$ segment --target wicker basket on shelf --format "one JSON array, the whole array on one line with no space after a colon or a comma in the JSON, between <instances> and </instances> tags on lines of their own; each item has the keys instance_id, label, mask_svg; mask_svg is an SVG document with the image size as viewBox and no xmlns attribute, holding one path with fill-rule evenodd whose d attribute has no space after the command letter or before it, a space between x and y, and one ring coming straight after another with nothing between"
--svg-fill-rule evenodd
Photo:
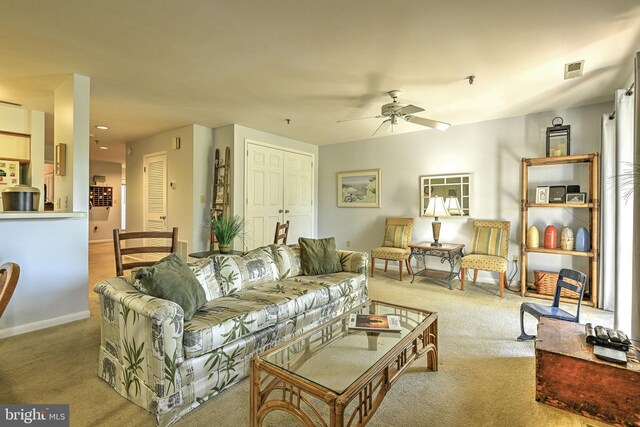
<instances>
[{"instance_id":1,"label":"wicker basket on shelf","mask_svg":"<svg viewBox=\"0 0 640 427\"><path fill-rule=\"evenodd\" d=\"M538 293L546 295L555 295L556 285L559 275L557 272L553 272L534 270L535 280L534 284ZM571 298L576 299L580 296L576 293L563 288L561 291L561 297Z\"/></svg>"}]
</instances>

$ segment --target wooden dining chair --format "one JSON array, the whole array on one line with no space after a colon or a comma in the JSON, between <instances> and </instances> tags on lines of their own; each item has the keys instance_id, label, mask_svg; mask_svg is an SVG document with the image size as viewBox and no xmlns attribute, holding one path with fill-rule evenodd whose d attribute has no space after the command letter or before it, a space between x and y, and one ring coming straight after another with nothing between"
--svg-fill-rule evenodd
<instances>
[{"instance_id":1,"label":"wooden dining chair","mask_svg":"<svg viewBox=\"0 0 640 427\"><path fill-rule=\"evenodd\" d=\"M274 240L274 244L285 244L287 243L287 239L290 223L288 220L286 223L283 223L277 222L275 232ZM282 240L281 242L279 241Z\"/></svg>"},{"instance_id":2,"label":"wooden dining chair","mask_svg":"<svg viewBox=\"0 0 640 427\"><path fill-rule=\"evenodd\" d=\"M18 264L11 262L6 262L0 266L0 317L1 317L11 298L17 284L20 272L20 268Z\"/></svg>"},{"instance_id":3,"label":"wooden dining chair","mask_svg":"<svg viewBox=\"0 0 640 427\"><path fill-rule=\"evenodd\" d=\"M159 260L145 260L144 255L156 253L160 254L177 252L178 243L178 228L175 226L171 232L158 231L130 232L121 233L119 229L113 229L113 236L116 271L117 276L122 276L124 271L137 267L151 266ZM142 244L148 246L122 247L122 242L134 239L144 239ZM169 246L162 246L156 239L161 239L170 240ZM135 258L135 262L124 262L124 256ZM142 255L142 257L137 257L134 255ZM145 239L155 239L151 241Z\"/></svg>"}]
</instances>

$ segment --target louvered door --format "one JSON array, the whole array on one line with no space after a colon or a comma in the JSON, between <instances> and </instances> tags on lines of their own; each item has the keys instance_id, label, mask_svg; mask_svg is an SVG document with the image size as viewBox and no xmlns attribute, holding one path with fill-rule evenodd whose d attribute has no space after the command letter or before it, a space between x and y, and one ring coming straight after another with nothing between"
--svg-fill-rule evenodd
<instances>
[{"instance_id":1,"label":"louvered door","mask_svg":"<svg viewBox=\"0 0 640 427\"><path fill-rule=\"evenodd\" d=\"M144 157L144 221L145 231L167 231L167 189L166 182L167 178L166 157L166 153L148 155ZM162 239L147 239L143 246L163 246L166 242ZM161 255L157 254L148 254L148 260L155 260L160 259Z\"/></svg>"}]
</instances>

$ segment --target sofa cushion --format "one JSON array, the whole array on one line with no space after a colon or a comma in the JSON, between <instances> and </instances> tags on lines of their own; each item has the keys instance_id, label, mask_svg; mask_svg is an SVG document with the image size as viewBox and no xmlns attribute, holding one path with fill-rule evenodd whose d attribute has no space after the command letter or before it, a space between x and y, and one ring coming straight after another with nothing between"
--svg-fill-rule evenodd
<instances>
[{"instance_id":1,"label":"sofa cushion","mask_svg":"<svg viewBox=\"0 0 640 427\"><path fill-rule=\"evenodd\" d=\"M305 282L300 282L289 280L284 280L258 285L251 289L243 291L238 294L238 298L242 300L251 300L274 304L277 308L278 318L278 322L286 321L291 317L322 305L326 304L330 301L329 290L324 285Z\"/></svg>"},{"instance_id":2,"label":"sofa cushion","mask_svg":"<svg viewBox=\"0 0 640 427\"><path fill-rule=\"evenodd\" d=\"M222 291L216 277L214 263L212 259L206 258L200 259L193 262L189 262L188 265L193 272L205 292L207 302L222 296Z\"/></svg>"},{"instance_id":3,"label":"sofa cushion","mask_svg":"<svg viewBox=\"0 0 640 427\"><path fill-rule=\"evenodd\" d=\"M362 282L366 282L366 276L363 274L358 274L351 272L338 272L338 273L310 276L300 276L285 280L285 282L295 282L302 285L315 286L320 286L326 288L329 293L329 300L333 301L353 293L362 286Z\"/></svg>"},{"instance_id":4,"label":"sofa cushion","mask_svg":"<svg viewBox=\"0 0 640 427\"><path fill-rule=\"evenodd\" d=\"M214 262L216 278L219 283L224 296L228 296L238 292L243 289L252 287L261 283L265 283L277 280L279 276L278 269L273 258L273 255L269 247L261 247L253 250L242 256L234 255L215 255L211 257Z\"/></svg>"},{"instance_id":5,"label":"sofa cushion","mask_svg":"<svg viewBox=\"0 0 640 427\"><path fill-rule=\"evenodd\" d=\"M301 260L302 270L304 275L312 275L336 273L343 270L338 255L335 244L335 240L333 237L321 239L302 238L299 238Z\"/></svg>"},{"instance_id":6,"label":"sofa cushion","mask_svg":"<svg viewBox=\"0 0 640 427\"><path fill-rule=\"evenodd\" d=\"M274 244L269 245L272 251L275 262L278 268L279 276L280 280L301 275L302 273L300 254L300 250L299 246L294 247L286 245L279 245Z\"/></svg>"},{"instance_id":7,"label":"sofa cushion","mask_svg":"<svg viewBox=\"0 0 640 427\"><path fill-rule=\"evenodd\" d=\"M189 321L195 312L207 302L205 292L194 274L185 261L183 261L177 253L172 253L151 267L141 267L136 273L135 278L140 281L149 294L156 297L172 301L181 306L184 312L184 319Z\"/></svg>"},{"instance_id":8,"label":"sofa cushion","mask_svg":"<svg viewBox=\"0 0 640 427\"><path fill-rule=\"evenodd\" d=\"M194 315L192 319L184 324L183 344L186 357L191 358L210 352L226 344L260 330L276 324L277 320L277 308L269 302L246 300L240 300L237 295L218 298L207 303Z\"/></svg>"}]
</instances>

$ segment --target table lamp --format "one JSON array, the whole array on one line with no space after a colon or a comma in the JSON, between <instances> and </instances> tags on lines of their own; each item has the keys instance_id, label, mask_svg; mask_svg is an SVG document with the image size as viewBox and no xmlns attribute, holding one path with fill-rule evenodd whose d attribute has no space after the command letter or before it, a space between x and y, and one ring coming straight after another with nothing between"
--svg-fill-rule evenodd
<instances>
[{"instance_id":1,"label":"table lamp","mask_svg":"<svg viewBox=\"0 0 640 427\"><path fill-rule=\"evenodd\" d=\"M461 216L463 215L463 211L460 205L460 203L457 197L448 197L445 201L445 207L448 213L452 216L460 215Z\"/></svg>"},{"instance_id":2,"label":"table lamp","mask_svg":"<svg viewBox=\"0 0 640 427\"><path fill-rule=\"evenodd\" d=\"M439 196L435 196L429 198L428 206L424 212L424 216L430 217L434 217L435 219L432 223L432 228L434 240L431 246L438 247L443 245L438 242L440 232L441 224L438 218L441 217L451 216L450 215L445 206L445 202L443 197Z\"/></svg>"}]
</instances>

